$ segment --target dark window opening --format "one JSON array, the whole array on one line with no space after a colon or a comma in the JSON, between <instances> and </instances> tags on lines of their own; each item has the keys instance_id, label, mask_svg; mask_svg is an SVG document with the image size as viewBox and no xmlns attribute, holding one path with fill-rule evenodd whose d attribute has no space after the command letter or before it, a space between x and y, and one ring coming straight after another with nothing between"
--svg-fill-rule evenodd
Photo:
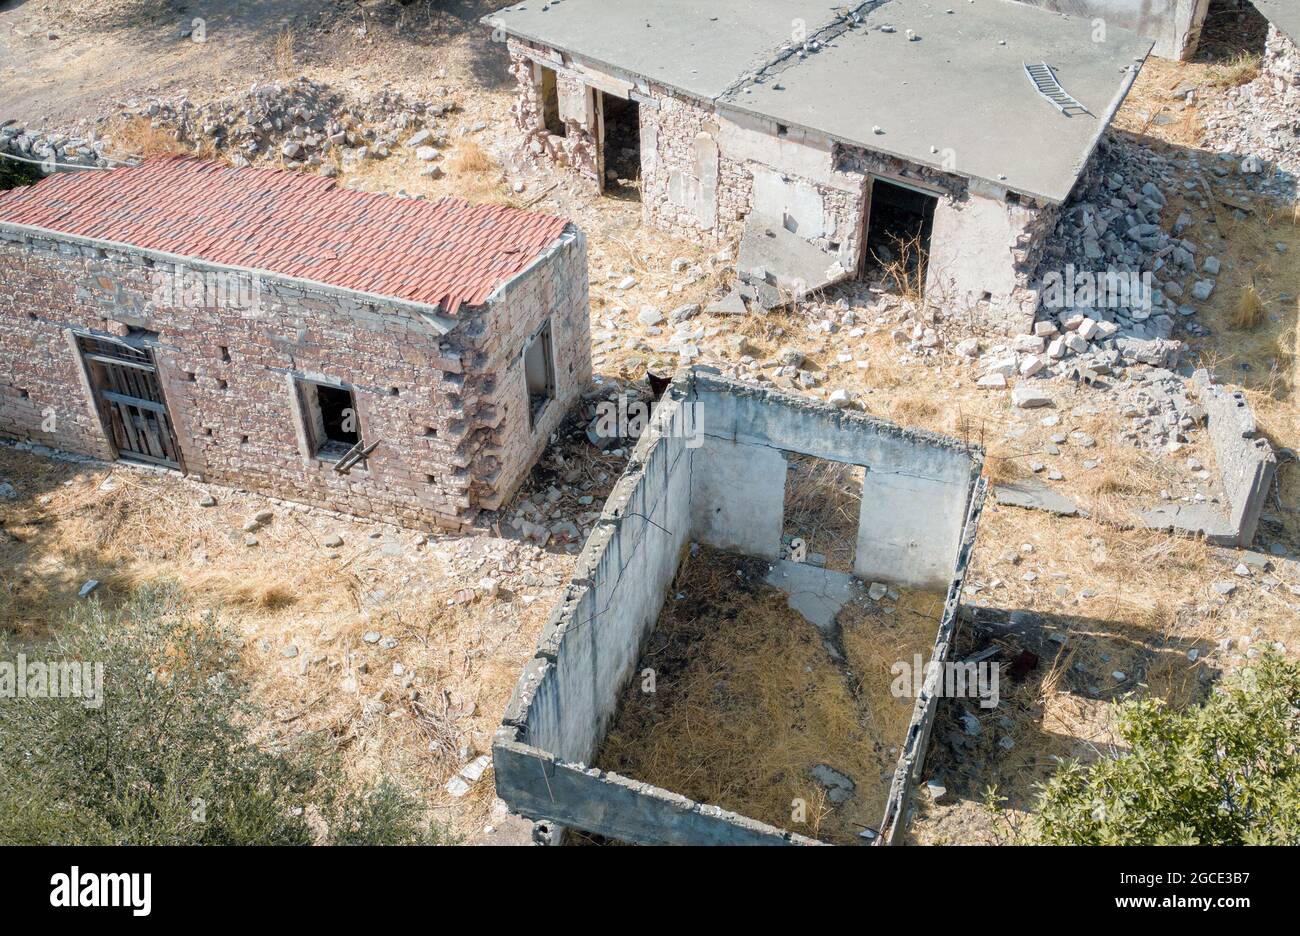
<instances>
[{"instance_id":1,"label":"dark window opening","mask_svg":"<svg viewBox=\"0 0 1300 936\"><path fill-rule=\"evenodd\" d=\"M228 362L231 360L228 346L219 346L221 360L224 362Z\"/></svg>"},{"instance_id":2,"label":"dark window opening","mask_svg":"<svg viewBox=\"0 0 1300 936\"><path fill-rule=\"evenodd\" d=\"M868 220L865 242L863 277L869 281L881 280L884 286L910 298L920 298L923 294L935 208L938 197L880 179L873 179L869 191Z\"/></svg>"},{"instance_id":3,"label":"dark window opening","mask_svg":"<svg viewBox=\"0 0 1300 936\"><path fill-rule=\"evenodd\" d=\"M545 127L549 134L563 137L567 135L567 124L560 118L557 76L553 69L538 65L540 71L539 88L542 104L542 114Z\"/></svg>"},{"instance_id":4,"label":"dark window opening","mask_svg":"<svg viewBox=\"0 0 1300 936\"><path fill-rule=\"evenodd\" d=\"M620 98L610 94L601 94L602 104L602 119L604 130L604 147L605 187L607 192L639 198L641 181L641 142L639 105L636 101Z\"/></svg>"},{"instance_id":5,"label":"dark window opening","mask_svg":"<svg viewBox=\"0 0 1300 936\"><path fill-rule=\"evenodd\" d=\"M325 460L336 461L357 445L361 439L354 395L350 389L303 381L299 383L299 394L312 456Z\"/></svg>"},{"instance_id":6,"label":"dark window opening","mask_svg":"<svg viewBox=\"0 0 1300 936\"><path fill-rule=\"evenodd\" d=\"M549 402L555 398L556 389L553 356L551 324L549 319L526 345L522 356L525 379L529 401L529 412L530 428L535 428L538 418Z\"/></svg>"}]
</instances>

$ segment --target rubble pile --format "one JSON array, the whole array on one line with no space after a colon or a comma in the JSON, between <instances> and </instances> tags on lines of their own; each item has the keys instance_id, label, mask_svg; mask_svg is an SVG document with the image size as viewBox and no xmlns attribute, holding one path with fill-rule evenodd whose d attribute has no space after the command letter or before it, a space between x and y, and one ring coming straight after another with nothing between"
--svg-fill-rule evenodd
<instances>
[{"instance_id":1,"label":"rubble pile","mask_svg":"<svg viewBox=\"0 0 1300 936\"><path fill-rule=\"evenodd\" d=\"M183 94L169 98L131 99L121 103L112 116L100 116L94 128L80 135L53 132L44 134L26 131L12 123L0 128L0 151L71 166L112 166L138 155L115 146L110 134L114 120L145 119L197 153L223 153L235 167L267 163L291 169L317 169L325 176L337 176L339 169L366 159L384 159L403 146L428 165L423 174L436 175L442 172L435 164L449 139L444 119L457 108L451 100L432 102L416 100L396 90L385 88L353 98L326 84L303 77L294 80L253 85L248 91L200 103Z\"/></svg>"},{"instance_id":2,"label":"rubble pile","mask_svg":"<svg viewBox=\"0 0 1300 936\"><path fill-rule=\"evenodd\" d=\"M1253 154L1258 160L1276 162L1279 169L1270 180L1276 194L1293 199L1297 194L1296 175L1300 174L1300 50L1274 28L1270 32L1261 73L1252 81L1240 86L1226 89L1222 94L1207 96L1201 107L1206 143L1219 149L1244 155Z\"/></svg>"}]
</instances>

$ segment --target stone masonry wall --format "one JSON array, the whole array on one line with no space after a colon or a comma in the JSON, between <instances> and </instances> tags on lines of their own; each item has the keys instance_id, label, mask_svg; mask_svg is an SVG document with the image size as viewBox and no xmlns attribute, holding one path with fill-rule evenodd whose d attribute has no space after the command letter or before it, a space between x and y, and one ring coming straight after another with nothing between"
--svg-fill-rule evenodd
<instances>
[{"instance_id":1,"label":"stone masonry wall","mask_svg":"<svg viewBox=\"0 0 1300 936\"><path fill-rule=\"evenodd\" d=\"M518 359L499 360L484 318L491 310L468 310L452 333L441 337L419 310L406 303L377 301L357 294L266 276L238 294L243 302L219 302L209 293L158 298L158 278L174 273L174 265L147 252L103 247L73 238L53 238L0 226L0 436L108 459L114 454L91 402L72 332L125 336L134 328L156 333L151 343L185 470L192 475L330 509L409 526L427 524L459 529L471 522L486 492L502 497L490 480L475 484L469 471L483 419L502 420L480 409L476 387L493 385L496 371L520 367ZM302 379L341 384L353 392L361 436L379 444L367 463L342 476L307 451L295 382ZM185 264L189 274L227 270L206 264ZM548 310L527 310L538 323ZM523 474L515 465L505 479Z\"/></svg>"},{"instance_id":2,"label":"stone masonry wall","mask_svg":"<svg viewBox=\"0 0 1300 936\"><path fill-rule=\"evenodd\" d=\"M591 91L570 75L564 73L558 55L513 39L510 44L511 72L516 81L517 93L511 112L519 129L525 134L526 145L533 156L545 156L558 165L568 168L589 187L599 193L602 186L597 127L594 111L589 102ZM545 123L539 60L557 69L557 85L561 116L565 123L566 136L551 134Z\"/></svg>"},{"instance_id":3,"label":"stone masonry wall","mask_svg":"<svg viewBox=\"0 0 1300 936\"><path fill-rule=\"evenodd\" d=\"M480 352L490 361L501 362L491 376L492 390L485 395L483 445L473 462L473 498L484 509L496 509L515 491L543 451L549 437L590 382L592 372L586 241L583 234L575 231L566 235L551 256L513 280L491 301L484 322L485 342ZM551 322L557 395L540 414L531 430L527 416L529 403L521 360L523 347L549 315Z\"/></svg>"}]
</instances>

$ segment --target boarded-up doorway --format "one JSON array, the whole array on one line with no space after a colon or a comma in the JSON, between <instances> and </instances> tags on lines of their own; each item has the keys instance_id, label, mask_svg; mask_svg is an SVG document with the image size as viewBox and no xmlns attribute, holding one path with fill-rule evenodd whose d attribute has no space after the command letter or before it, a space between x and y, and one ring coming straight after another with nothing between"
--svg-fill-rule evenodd
<instances>
[{"instance_id":1,"label":"boarded-up doorway","mask_svg":"<svg viewBox=\"0 0 1300 936\"><path fill-rule=\"evenodd\" d=\"M84 361L95 403L120 458L180 469L181 461L152 354L148 349L89 336L78 336L77 342Z\"/></svg>"}]
</instances>

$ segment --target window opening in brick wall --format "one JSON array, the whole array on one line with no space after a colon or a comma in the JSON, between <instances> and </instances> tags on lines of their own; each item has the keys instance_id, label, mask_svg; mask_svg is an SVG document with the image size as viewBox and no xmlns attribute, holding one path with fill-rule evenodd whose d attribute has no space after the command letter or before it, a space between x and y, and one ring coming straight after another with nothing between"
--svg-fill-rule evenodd
<instances>
[{"instance_id":1,"label":"window opening in brick wall","mask_svg":"<svg viewBox=\"0 0 1300 936\"><path fill-rule=\"evenodd\" d=\"M549 318L525 346L522 357L529 400L530 428L534 427L538 418L549 402L555 398L555 375L553 355L551 323Z\"/></svg>"},{"instance_id":2,"label":"window opening in brick wall","mask_svg":"<svg viewBox=\"0 0 1300 936\"><path fill-rule=\"evenodd\" d=\"M349 452L361 440L354 393L347 388L299 380L299 395L310 448L313 457L334 462Z\"/></svg>"},{"instance_id":3,"label":"window opening in brick wall","mask_svg":"<svg viewBox=\"0 0 1300 936\"><path fill-rule=\"evenodd\" d=\"M542 115L546 129L551 134L562 137L567 135L567 124L560 118L559 105L558 86L556 73L553 69L543 66L539 66L539 89L542 102Z\"/></svg>"}]
</instances>

